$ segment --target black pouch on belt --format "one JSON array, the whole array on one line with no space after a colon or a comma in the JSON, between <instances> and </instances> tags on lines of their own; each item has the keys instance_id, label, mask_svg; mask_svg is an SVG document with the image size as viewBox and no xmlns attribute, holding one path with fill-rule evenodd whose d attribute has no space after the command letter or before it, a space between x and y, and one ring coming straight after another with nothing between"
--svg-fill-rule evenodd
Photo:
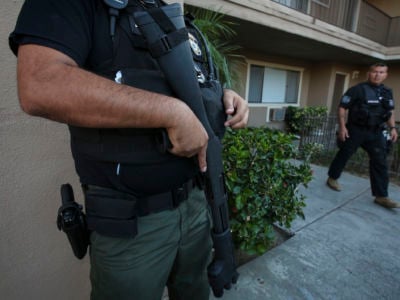
<instances>
[{"instance_id":1,"label":"black pouch on belt","mask_svg":"<svg viewBox=\"0 0 400 300\"><path fill-rule=\"evenodd\" d=\"M87 221L88 229L92 231L95 231L102 235L115 237L134 238L137 234L137 215L136 211L137 198L132 195L111 189L94 186L84 186Z\"/></svg>"}]
</instances>

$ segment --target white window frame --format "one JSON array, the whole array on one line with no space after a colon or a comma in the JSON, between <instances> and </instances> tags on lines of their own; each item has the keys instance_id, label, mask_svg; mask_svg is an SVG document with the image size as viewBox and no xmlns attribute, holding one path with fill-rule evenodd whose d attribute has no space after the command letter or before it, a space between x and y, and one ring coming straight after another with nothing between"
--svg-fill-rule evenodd
<instances>
[{"instance_id":1,"label":"white window frame","mask_svg":"<svg viewBox=\"0 0 400 300\"><path fill-rule=\"evenodd\" d=\"M246 91L246 98L249 99L250 75L251 69L251 65L253 65L273 68L290 71L299 71L299 83L297 99L296 103L276 103L272 102L266 103L265 102L259 103L250 103L249 101L249 106L256 107L282 108L288 106L300 106L300 96L302 91L302 87L304 68L287 65L268 62L248 59L246 60L247 64L247 68Z\"/></svg>"},{"instance_id":2,"label":"white window frame","mask_svg":"<svg viewBox=\"0 0 400 300\"><path fill-rule=\"evenodd\" d=\"M323 6L327 8L330 8L330 0L313 0L311 1L319 5Z\"/></svg>"}]
</instances>

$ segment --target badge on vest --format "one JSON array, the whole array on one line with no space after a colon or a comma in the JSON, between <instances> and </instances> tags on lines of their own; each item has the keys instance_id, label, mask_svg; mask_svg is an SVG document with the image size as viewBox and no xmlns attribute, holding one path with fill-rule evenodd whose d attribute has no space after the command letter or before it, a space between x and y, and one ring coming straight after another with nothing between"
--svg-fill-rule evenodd
<instances>
[{"instance_id":1,"label":"badge on vest","mask_svg":"<svg viewBox=\"0 0 400 300\"><path fill-rule=\"evenodd\" d=\"M191 49L196 56L201 56L202 54L202 52L198 42L194 35L190 33L188 33L189 39L189 41Z\"/></svg>"}]
</instances>

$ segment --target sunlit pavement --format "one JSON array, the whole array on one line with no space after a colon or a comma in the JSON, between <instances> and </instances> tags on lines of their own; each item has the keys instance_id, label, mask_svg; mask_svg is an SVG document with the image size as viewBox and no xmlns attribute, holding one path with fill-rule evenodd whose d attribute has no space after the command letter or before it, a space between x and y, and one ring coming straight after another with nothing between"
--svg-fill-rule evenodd
<instances>
[{"instance_id":1,"label":"sunlit pavement","mask_svg":"<svg viewBox=\"0 0 400 300\"><path fill-rule=\"evenodd\" d=\"M239 268L240 277L238 283L230 290L225 292L223 298L210 298L228 300L291 299L338 299L361 300L400 299L400 209L386 209L374 203L369 184L369 179L343 173L339 181L342 187L342 192L333 191L326 186L327 168L313 165L314 178L307 189L301 187L299 192L306 196L305 220L298 219L293 222L290 230L294 236L262 256L245 264ZM393 200L400 202L400 186L390 184L389 195Z\"/></svg>"}]
</instances>

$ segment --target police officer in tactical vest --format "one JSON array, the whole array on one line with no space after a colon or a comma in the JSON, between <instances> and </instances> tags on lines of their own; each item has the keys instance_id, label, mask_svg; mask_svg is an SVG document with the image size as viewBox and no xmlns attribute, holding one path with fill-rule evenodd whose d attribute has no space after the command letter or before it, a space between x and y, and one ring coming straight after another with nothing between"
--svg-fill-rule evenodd
<instances>
[{"instance_id":1,"label":"police officer in tactical vest","mask_svg":"<svg viewBox=\"0 0 400 300\"><path fill-rule=\"evenodd\" d=\"M338 110L338 120L339 124L338 137L339 150L331 164L328 173L329 177L326 184L332 189L339 192L341 188L337 180L340 176L349 158L361 147L368 153L370 161L369 169L372 194L375 198L374 202L387 208L399 208L400 204L388 198L388 186L389 180L387 162L386 160L388 143L383 131L388 131L390 140L394 143L398 137L394 116L394 101L391 89L381 83L386 79L388 72L388 68L386 64L382 63L375 63L369 68L367 81L352 87L345 93L341 99Z\"/></svg>"},{"instance_id":2,"label":"police officer in tactical vest","mask_svg":"<svg viewBox=\"0 0 400 300\"><path fill-rule=\"evenodd\" d=\"M22 109L29 114L68 124L71 137L71 147L76 169L84 191L88 226L90 231L91 299L120 299L160 300L167 285L170 299L208 299L210 292L206 269L211 259L210 215L199 175L207 170L206 150L209 136L203 125L186 103L178 99L168 83L174 78L166 78L154 56L170 49L165 49L166 43L155 44L151 49L138 28L135 17L138 13L167 5L161 0L29 0L24 3L15 29L10 36L10 47L18 57L18 92ZM196 72L199 84L207 93L221 102L221 111L230 118L223 118L222 127L241 128L246 125L248 117L247 102L232 90L222 89L213 74L213 66L207 58L206 46L194 29L172 31L164 42L179 44L182 40L190 40L194 64L185 66ZM62 194L67 197L70 189L62 189ZM79 258L86 253L81 251Z\"/></svg>"}]
</instances>

